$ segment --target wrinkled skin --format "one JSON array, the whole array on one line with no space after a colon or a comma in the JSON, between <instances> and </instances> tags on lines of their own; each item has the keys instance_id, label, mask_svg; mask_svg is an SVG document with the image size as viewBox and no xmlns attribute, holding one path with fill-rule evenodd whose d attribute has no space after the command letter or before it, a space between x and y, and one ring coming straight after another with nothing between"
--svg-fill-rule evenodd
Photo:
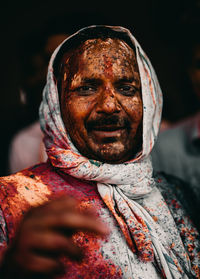
<instances>
[{"instance_id":1,"label":"wrinkled skin","mask_svg":"<svg viewBox=\"0 0 200 279\"><path fill-rule=\"evenodd\" d=\"M142 132L141 125L143 112L142 108L141 87L138 68L134 51L123 41L109 38L105 40L99 39L88 40L74 51L65 55L62 61L61 102L62 117L66 128L73 142L82 155L87 157L101 161L115 164L124 162L134 157L141 147L142 140L141 136Z\"/></svg>"}]
</instances>

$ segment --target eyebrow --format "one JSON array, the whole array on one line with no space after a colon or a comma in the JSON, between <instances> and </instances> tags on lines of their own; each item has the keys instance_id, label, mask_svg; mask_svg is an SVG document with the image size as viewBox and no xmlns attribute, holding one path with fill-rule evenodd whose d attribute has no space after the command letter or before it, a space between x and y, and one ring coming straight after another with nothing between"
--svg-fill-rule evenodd
<instances>
[{"instance_id":1,"label":"eyebrow","mask_svg":"<svg viewBox=\"0 0 200 279\"><path fill-rule=\"evenodd\" d=\"M86 83L101 83L101 79L97 78L83 78L81 81L81 82ZM115 82L120 83L127 82L132 83L130 82L136 81L134 77L126 78L128 77L124 77L119 79Z\"/></svg>"},{"instance_id":2,"label":"eyebrow","mask_svg":"<svg viewBox=\"0 0 200 279\"><path fill-rule=\"evenodd\" d=\"M97 78L84 78L80 81L83 83L94 84L98 84L102 83L101 79Z\"/></svg>"},{"instance_id":3,"label":"eyebrow","mask_svg":"<svg viewBox=\"0 0 200 279\"><path fill-rule=\"evenodd\" d=\"M136 81L134 77L126 78L128 77L124 77L119 79L118 78L117 83L124 83L125 82L130 83L134 81Z\"/></svg>"}]
</instances>

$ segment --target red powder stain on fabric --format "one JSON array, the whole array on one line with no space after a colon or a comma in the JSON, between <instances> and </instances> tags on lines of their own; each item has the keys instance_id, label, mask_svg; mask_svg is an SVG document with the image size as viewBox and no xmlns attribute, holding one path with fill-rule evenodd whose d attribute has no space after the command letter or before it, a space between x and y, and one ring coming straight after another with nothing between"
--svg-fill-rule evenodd
<instances>
[{"instance_id":1,"label":"red powder stain on fabric","mask_svg":"<svg viewBox=\"0 0 200 279\"><path fill-rule=\"evenodd\" d=\"M187 244L187 249L189 256L190 259L192 260L195 256L193 252L195 248L195 242L191 240L194 239L194 240L196 239L195 235L198 233L193 229L194 228L190 229L186 227L183 227L181 230L181 236L184 238L190 238L192 243L191 242L188 246ZM192 262L192 269L195 273L197 276L197 278L200 278L200 269L196 264L195 266ZM200 252L199 255L196 257L199 257L200 260Z\"/></svg>"},{"instance_id":2,"label":"red powder stain on fabric","mask_svg":"<svg viewBox=\"0 0 200 279\"><path fill-rule=\"evenodd\" d=\"M198 266L197 265L193 265L192 268L192 269L195 273L198 279L199 277L200 279L200 270Z\"/></svg>"},{"instance_id":3,"label":"red powder stain on fabric","mask_svg":"<svg viewBox=\"0 0 200 279\"><path fill-rule=\"evenodd\" d=\"M181 207L180 206L178 202L176 201L178 200L173 200L171 201L173 206L177 209Z\"/></svg>"},{"instance_id":4,"label":"red powder stain on fabric","mask_svg":"<svg viewBox=\"0 0 200 279\"><path fill-rule=\"evenodd\" d=\"M152 216L153 219L156 223L158 221L158 217L156 216Z\"/></svg>"},{"instance_id":5,"label":"red powder stain on fabric","mask_svg":"<svg viewBox=\"0 0 200 279\"><path fill-rule=\"evenodd\" d=\"M7 226L9 233L9 240L13 239L15 232L25 212L32 207L37 206L47 201L50 194L51 193L46 185L43 184L39 178L31 179L32 172L30 175L26 176L21 172L17 173L6 177L1 177L1 182L5 187L4 192L1 188L0 198L1 202L1 207L4 213L4 215L7 221ZM5 197L3 199L1 195Z\"/></svg>"},{"instance_id":6,"label":"red powder stain on fabric","mask_svg":"<svg viewBox=\"0 0 200 279\"><path fill-rule=\"evenodd\" d=\"M177 260L174 260L174 262L179 272L182 273L182 269L180 267Z\"/></svg>"},{"instance_id":7,"label":"red powder stain on fabric","mask_svg":"<svg viewBox=\"0 0 200 279\"><path fill-rule=\"evenodd\" d=\"M171 250L172 249L175 247L175 243L173 241L170 246Z\"/></svg>"},{"instance_id":8,"label":"red powder stain on fabric","mask_svg":"<svg viewBox=\"0 0 200 279\"><path fill-rule=\"evenodd\" d=\"M189 244L187 247L188 251L191 252L193 251L195 247L194 244Z\"/></svg>"},{"instance_id":9,"label":"red powder stain on fabric","mask_svg":"<svg viewBox=\"0 0 200 279\"><path fill-rule=\"evenodd\" d=\"M120 267L114 265L111 260L107 260L103 258L103 256L100 251L100 244L101 240L99 239L93 234L79 232L72 237L77 246L82 248L84 252L84 257L82 262L80 263L73 262L68 259L65 259L66 269L66 278L72 278L70 279L80 278L89 279L94 278L92 279L97 279L103 278L101 279L110 278L117 279L122 278L122 272Z\"/></svg>"},{"instance_id":10,"label":"red powder stain on fabric","mask_svg":"<svg viewBox=\"0 0 200 279\"><path fill-rule=\"evenodd\" d=\"M78 200L81 200L79 208L83 211L94 207L97 215L98 213L98 209L102 207L103 202L99 199L98 200L94 185L83 183L73 178L66 175L64 180L54 171L52 167L47 164L41 164L40 166L31 168L5 178L1 178L1 183L4 187L4 192L1 192L0 198L1 198L2 207L7 223L9 231L9 240L12 239L16 231L17 226L23 215L30 207L36 206L48 200L50 200L63 195L76 196ZM113 263L111 259L105 259L100 250L102 240L105 241L102 237L84 232L77 232L73 238L75 243L84 250L84 257L83 262L79 263L65 259L66 267L66 274L58 278L81 278L88 279L95 278L101 279L109 278L118 279L122 278L122 273L121 268Z\"/></svg>"},{"instance_id":11,"label":"red powder stain on fabric","mask_svg":"<svg viewBox=\"0 0 200 279\"><path fill-rule=\"evenodd\" d=\"M114 205L109 195L105 195L103 198L104 201L107 206L114 216L121 229L123 234L125 238L127 243L134 254L136 252L136 248L134 243L131 238L130 233L126 224L122 216L118 214L114 207Z\"/></svg>"},{"instance_id":12,"label":"red powder stain on fabric","mask_svg":"<svg viewBox=\"0 0 200 279\"><path fill-rule=\"evenodd\" d=\"M144 221L141 217L134 213L135 215L136 220L135 221L131 215L128 222L133 224L131 231L133 236L134 234L134 238L133 240L128 228L122 216L118 214L117 213L109 196L105 195L103 198L104 201L116 219L122 231L127 243L132 251L134 253L138 253L141 260L144 261L152 261L154 256L152 245L152 242L148 239L146 238L146 234L150 233L149 232L147 227Z\"/></svg>"}]
</instances>

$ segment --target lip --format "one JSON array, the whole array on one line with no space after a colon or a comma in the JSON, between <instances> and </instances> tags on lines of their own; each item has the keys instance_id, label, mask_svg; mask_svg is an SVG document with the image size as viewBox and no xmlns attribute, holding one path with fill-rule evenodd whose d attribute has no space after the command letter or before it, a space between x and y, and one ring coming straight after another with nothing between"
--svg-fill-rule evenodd
<instances>
[{"instance_id":1,"label":"lip","mask_svg":"<svg viewBox=\"0 0 200 279\"><path fill-rule=\"evenodd\" d=\"M99 126L93 127L93 129L91 130L96 131L106 131L110 132L120 130L125 128L126 127L116 126L110 125L106 125L104 126Z\"/></svg>"},{"instance_id":2,"label":"lip","mask_svg":"<svg viewBox=\"0 0 200 279\"><path fill-rule=\"evenodd\" d=\"M122 132L125 130L125 127L103 126L105 127L96 127L91 131L95 136L99 138L120 137Z\"/></svg>"}]
</instances>

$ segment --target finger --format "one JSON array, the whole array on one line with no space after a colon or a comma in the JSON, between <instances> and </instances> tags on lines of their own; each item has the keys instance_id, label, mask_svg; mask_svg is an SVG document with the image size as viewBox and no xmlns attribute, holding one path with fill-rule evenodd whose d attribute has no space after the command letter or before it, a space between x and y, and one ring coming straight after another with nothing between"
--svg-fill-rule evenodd
<instances>
[{"instance_id":1,"label":"finger","mask_svg":"<svg viewBox=\"0 0 200 279\"><path fill-rule=\"evenodd\" d=\"M63 254L74 260L81 260L83 255L81 249L77 246L75 244L72 239L73 238L66 237L57 233L53 233L47 232L46 233L38 234L34 237L33 237L29 246L29 249L38 254L45 255L49 257L53 257L54 258L59 257Z\"/></svg>"},{"instance_id":2,"label":"finger","mask_svg":"<svg viewBox=\"0 0 200 279\"><path fill-rule=\"evenodd\" d=\"M50 201L40 206L33 208L27 212L22 222L22 224L26 223L26 226L28 230L32 228L38 229L39 231L41 224L43 228L46 224L45 220L49 215L49 219L53 218L53 214L57 218L57 214L61 214L64 212L76 211L77 206L78 202L73 198L67 196L63 196L58 199L53 201Z\"/></svg>"},{"instance_id":3,"label":"finger","mask_svg":"<svg viewBox=\"0 0 200 279\"><path fill-rule=\"evenodd\" d=\"M78 203L79 202L75 199L71 197L64 195L54 200L50 201L44 206L44 210L45 212L51 210L55 212L60 212L58 211L66 210L68 211L72 209L74 210L76 207Z\"/></svg>"},{"instance_id":4,"label":"finger","mask_svg":"<svg viewBox=\"0 0 200 279\"><path fill-rule=\"evenodd\" d=\"M56 214L59 212L75 210L77 206L78 202L78 201L71 197L64 195L57 199L49 201L42 205L31 209L28 213L27 216L32 217L38 217L42 218L42 216L53 215L51 214Z\"/></svg>"},{"instance_id":5,"label":"finger","mask_svg":"<svg viewBox=\"0 0 200 279\"><path fill-rule=\"evenodd\" d=\"M77 231L78 230L82 230L96 233L101 235L105 235L109 233L107 226L96 218L78 213L65 213L58 215L57 218L48 218L48 220L46 220L46 225L47 223L49 227L67 230Z\"/></svg>"},{"instance_id":6,"label":"finger","mask_svg":"<svg viewBox=\"0 0 200 279\"><path fill-rule=\"evenodd\" d=\"M36 255L32 254L28 257L25 258L27 259L23 259L24 262L23 267L24 271L30 273L40 273L45 274L56 273L60 273L63 269L63 267L60 261L59 260Z\"/></svg>"}]
</instances>

